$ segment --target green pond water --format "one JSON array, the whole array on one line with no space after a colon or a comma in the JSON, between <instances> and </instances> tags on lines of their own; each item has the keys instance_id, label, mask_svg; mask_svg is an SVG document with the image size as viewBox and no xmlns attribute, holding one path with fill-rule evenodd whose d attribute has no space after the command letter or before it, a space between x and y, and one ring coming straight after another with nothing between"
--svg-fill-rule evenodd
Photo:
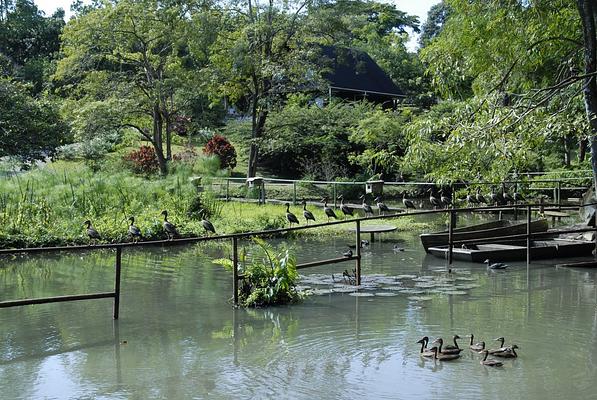
<instances>
[{"instance_id":1,"label":"green pond water","mask_svg":"<svg viewBox=\"0 0 597 400\"><path fill-rule=\"evenodd\" d=\"M228 248L185 247L124 250L120 320L112 321L112 299L105 299L0 309L0 399L411 399L497 399L594 398L594 383L597 378L597 304L596 273L590 270L558 269L546 263L533 263L528 272L525 263L513 263L505 273L488 272L483 265L455 262L452 274L447 274L444 261L424 254L415 231L388 235L363 250L364 287L356 297L338 277L351 263L302 270L303 283L317 292L298 305L260 309L234 309L228 301L232 285L230 274L209 260L228 255ZM108 251L89 252L0 259L0 300L106 291L113 289L113 253ZM495 337L504 336L507 344L518 343L520 356L497 370L479 365L480 356L465 349L458 361L442 362L421 359L416 341L424 335L449 341L453 334L470 334L496 348ZM338 257L352 240L349 236L324 240L291 240L301 262ZM395 245L406 248L402 253L392 250Z\"/></svg>"}]
</instances>

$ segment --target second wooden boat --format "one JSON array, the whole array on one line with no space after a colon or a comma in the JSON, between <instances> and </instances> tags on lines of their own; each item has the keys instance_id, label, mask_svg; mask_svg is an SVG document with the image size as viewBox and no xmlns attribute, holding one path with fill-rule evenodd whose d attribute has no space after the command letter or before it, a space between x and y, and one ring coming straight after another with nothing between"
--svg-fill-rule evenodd
<instances>
[{"instance_id":1,"label":"second wooden boat","mask_svg":"<svg viewBox=\"0 0 597 400\"><path fill-rule=\"evenodd\" d=\"M477 262L481 263L488 259L492 261L510 261L525 260L527 251L526 246L521 243L513 242L504 242L500 243L482 244L470 246L466 248L454 247L452 252L454 260ZM551 240L534 240L531 244L531 259L541 259L575 257L590 256L595 248L595 242L589 241L558 239ZM447 258L448 250L448 246L429 247L430 253L439 258Z\"/></svg>"},{"instance_id":2,"label":"second wooden boat","mask_svg":"<svg viewBox=\"0 0 597 400\"><path fill-rule=\"evenodd\" d=\"M526 222L522 223L517 221L499 220L485 223L458 228L454 229L453 236L454 241L464 240L485 239L520 234L525 234L527 230ZM426 252L429 253L429 248L448 245L448 231L420 234L422 244ZM548 223L546 219L531 221L531 233L542 232L548 231Z\"/></svg>"}]
</instances>

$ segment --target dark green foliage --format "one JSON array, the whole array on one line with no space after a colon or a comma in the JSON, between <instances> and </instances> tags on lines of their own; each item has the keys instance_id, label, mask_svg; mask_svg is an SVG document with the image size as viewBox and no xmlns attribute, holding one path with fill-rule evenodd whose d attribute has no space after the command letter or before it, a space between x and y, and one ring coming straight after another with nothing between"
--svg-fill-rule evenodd
<instances>
[{"instance_id":1,"label":"dark green foliage","mask_svg":"<svg viewBox=\"0 0 597 400\"><path fill-rule=\"evenodd\" d=\"M69 141L69 128L59 115L56 104L46 99L37 100L30 96L25 86L8 79L0 78L0 157L9 156L15 157L24 163L29 163L35 160L42 160L53 155L57 147Z\"/></svg>"},{"instance_id":2,"label":"dark green foliage","mask_svg":"<svg viewBox=\"0 0 597 400\"><path fill-rule=\"evenodd\" d=\"M293 253L287 248L275 248L261 239L255 238L253 250L250 256L250 261L246 262L245 257L241 257L241 265L238 272L244 276L240 283L239 304L245 307L259 307L285 304L297 301L302 297L296 288L296 282L299 276L296 267L296 259ZM233 267L231 260L227 259L213 261L229 269Z\"/></svg>"},{"instance_id":3,"label":"dark green foliage","mask_svg":"<svg viewBox=\"0 0 597 400\"><path fill-rule=\"evenodd\" d=\"M65 24L63 10L59 10L50 17L45 17L32 0L17 0L13 5L9 5L6 10L0 10L6 14L0 18L0 58L9 62L0 62L0 70L18 79L33 83L32 91L36 94L42 91L45 82L48 74L52 69L51 62L60 49L60 34Z\"/></svg>"}]
</instances>

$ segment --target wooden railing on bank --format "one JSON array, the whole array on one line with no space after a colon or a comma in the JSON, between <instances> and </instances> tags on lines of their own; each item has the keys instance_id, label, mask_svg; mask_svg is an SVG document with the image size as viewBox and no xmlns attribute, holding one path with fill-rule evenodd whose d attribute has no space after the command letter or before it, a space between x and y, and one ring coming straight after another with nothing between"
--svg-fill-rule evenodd
<instances>
[{"instance_id":1,"label":"wooden railing on bank","mask_svg":"<svg viewBox=\"0 0 597 400\"><path fill-rule=\"evenodd\" d=\"M174 246L211 241L231 240L233 268L233 304L238 305L238 282L244 277L239 273L238 248L238 240L254 237L274 237L284 233L337 225L355 224L355 240L356 252L353 256L327 259L298 264L296 269L302 269L331 264L354 261L356 274L356 284L361 285L361 223L370 221L435 214L448 214L449 218L448 234L449 238L448 264L452 264L453 259L452 254L454 246L467 243L482 243L526 238L527 244L527 263L531 263L531 239L538 237L557 234L570 233L595 232L596 250L597 248L597 227L570 229L561 229L537 233L531 233L531 215L533 211L546 211L563 208L561 204L526 204L494 207L494 206L423 210L349 219L337 221L269 230L186 238L167 240L90 245L9 249L0 249L0 255L31 254L50 252L75 251L92 251L104 249L115 249L115 267L114 290L110 292L106 292L4 301L0 302L0 308L49 303L108 298L113 298L113 318L118 320L119 314L121 283L121 269L122 251L127 248L137 249L150 246ZM476 239L455 241L453 233L456 226L457 214L482 211L496 211L513 209L526 212L527 234L511 235L488 239ZM581 206L597 206L597 202ZM579 208L578 206L570 207L565 208Z\"/></svg>"}]
</instances>

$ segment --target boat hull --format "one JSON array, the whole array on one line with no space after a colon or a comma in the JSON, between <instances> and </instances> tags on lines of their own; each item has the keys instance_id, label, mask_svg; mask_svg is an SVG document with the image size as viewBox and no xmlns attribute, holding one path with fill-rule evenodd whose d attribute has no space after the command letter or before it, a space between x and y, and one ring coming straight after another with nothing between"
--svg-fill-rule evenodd
<instances>
[{"instance_id":1,"label":"boat hull","mask_svg":"<svg viewBox=\"0 0 597 400\"><path fill-rule=\"evenodd\" d=\"M520 234L526 234L527 230L527 223L515 223L505 220L499 220L481 224L455 229L453 233L453 241L481 239L490 239L494 237L499 237ZM447 231L440 232L421 234L420 237L422 245L428 254L431 247L438 247L448 245L448 239L449 235ZM531 233L544 232L548 231L548 223L546 219L531 221Z\"/></svg>"},{"instance_id":2,"label":"boat hull","mask_svg":"<svg viewBox=\"0 0 597 400\"><path fill-rule=\"evenodd\" d=\"M526 259L526 246L518 242L509 242L505 243L500 243L471 246L471 248L454 248L452 254L454 260L483 263L487 258L493 261L518 261ZM556 239L557 240L532 241L531 256L532 260L543 259L575 257L590 256L595 248L595 243L591 241L580 241ZM447 258L448 252L448 246L443 246L439 247L430 247L429 252L433 255L440 258Z\"/></svg>"}]
</instances>

